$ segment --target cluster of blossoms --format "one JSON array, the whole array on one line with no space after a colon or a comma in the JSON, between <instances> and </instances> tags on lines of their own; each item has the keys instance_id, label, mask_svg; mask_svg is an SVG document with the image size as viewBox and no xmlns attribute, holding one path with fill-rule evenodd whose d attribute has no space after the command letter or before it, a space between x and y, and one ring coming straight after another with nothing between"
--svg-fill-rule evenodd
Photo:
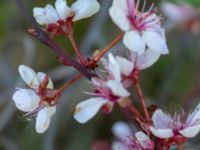
<instances>
[{"instance_id":1,"label":"cluster of blossoms","mask_svg":"<svg viewBox=\"0 0 200 150\"><path fill-rule=\"evenodd\" d=\"M116 123L113 127L113 132L118 139L112 145L113 150L121 149L124 150L150 150L157 149L158 145L166 149L175 144L181 146L186 142L188 138L194 137L200 130L200 105L190 114L183 113L179 115L172 116L164 113L161 109L157 109L150 117L138 81L140 71L153 65L159 59L162 54L168 54L169 52L166 42L165 35L165 31L161 25L161 17L156 14L153 4L148 10L145 1L140 10L141 5L140 0L114 0L110 9L109 13L113 21L123 32L122 42L128 50L126 57L116 56L110 53L108 54L108 58L101 58L101 62L103 67L103 72L96 69L98 63L95 58L84 58L72 39L74 30L74 22L91 16L99 11L100 5L97 0L77 0L70 8L65 0L56 0L55 7L48 5L44 8L34 8L33 14L38 24L42 25L52 38L56 35L63 35L69 38L76 53L80 61L81 71L90 69L95 73L88 77L84 74L90 81L93 92L86 92L93 97L80 102L75 108L74 119L80 123L85 123L91 119L101 110L105 113L111 113L115 105L133 112L131 117L140 127L140 131L134 132L130 129L128 125L122 122ZM30 68L23 65L19 65L19 72L22 78L28 85L30 89L24 89L18 88L14 94L13 99L17 108L26 113L26 116L32 116L36 117L36 130L39 134L45 132L49 126L51 118L56 111L56 105L63 90L78 79L78 78L72 80L59 89L53 89L53 84L50 78L45 74L40 72L36 73ZM144 116L135 108L131 100L128 88L133 85L136 87L137 94L144 112ZM83 63L90 59L94 67L90 68ZM64 61L70 62L68 59ZM61 56L62 60L65 57Z\"/></svg>"},{"instance_id":2,"label":"cluster of blossoms","mask_svg":"<svg viewBox=\"0 0 200 150\"><path fill-rule=\"evenodd\" d=\"M93 15L97 12L99 11L100 7L99 3L95 0L78 0L74 3L73 3L71 7L67 6L67 2L64 0L56 0L55 5L55 9L53 6L48 4L45 8L39 8L37 7L33 9L33 14L37 22L41 25L45 25L48 31L57 34L68 34L72 28L73 23L77 21L82 19L87 18Z\"/></svg>"}]
</instances>

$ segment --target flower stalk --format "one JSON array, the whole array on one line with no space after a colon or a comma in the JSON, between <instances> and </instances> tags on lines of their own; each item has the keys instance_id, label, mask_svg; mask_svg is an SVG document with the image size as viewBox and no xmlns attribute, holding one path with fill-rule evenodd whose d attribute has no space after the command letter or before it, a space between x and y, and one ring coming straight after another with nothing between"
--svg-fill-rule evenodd
<instances>
[{"instance_id":1,"label":"flower stalk","mask_svg":"<svg viewBox=\"0 0 200 150\"><path fill-rule=\"evenodd\" d=\"M123 37L124 33L123 32L119 34L114 40L110 42L111 43L107 45L109 46L107 46L103 49L102 49L98 55L94 58L95 62L98 62L108 51L120 41Z\"/></svg>"},{"instance_id":2,"label":"flower stalk","mask_svg":"<svg viewBox=\"0 0 200 150\"><path fill-rule=\"evenodd\" d=\"M59 93L61 93L67 88L80 79L82 76L83 75L79 74L77 75L72 79L65 84L60 88L56 91Z\"/></svg>"},{"instance_id":3,"label":"flower stalk","mask_svg":"<svg viewBox=\"0 0 200 150\"><path fill-rule=\"evenodd\" d=\"M140 103L144 112L145 117L148 122L150 119L149 113L147 109L147 107L145 103L144 97L139 83L138 80L138 78L136 78L133 83L134 83L134 86L136 89L137 94L140 101Z\"/></svg>"},{"instance_id":4,"label":"flower stalk","mask_svg":"<svg viewBox=\"0 0 200 150\"><path fill-rule=\"evenodd\" d=\"M87 65L87 61L86 60L82 54L77 44L75 39L74 38L73 32L72 34L71 34L67 36L71 43L73 48L79 59L81 64L85 66Z\"/></svg>"}]
</instances>

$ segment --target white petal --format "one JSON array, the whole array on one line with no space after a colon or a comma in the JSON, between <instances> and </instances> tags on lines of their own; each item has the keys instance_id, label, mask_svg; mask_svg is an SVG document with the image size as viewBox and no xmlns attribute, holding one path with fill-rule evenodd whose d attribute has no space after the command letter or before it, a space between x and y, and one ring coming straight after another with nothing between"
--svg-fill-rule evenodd
<instances>
[{"instance_id":1,"label":"white petal","mask_svg":"<svg viewBox=\"0 0 200 150\"><path fill-rule=\"evenodd\" d=\"M114 95L122 97L128 97L130 95L128 91L126 90L128 89L125 89L121 82L114 80L109 80L106 84L111 90L112 91Z\"/></svg>"},{"instance_id":2,"label":"white petal","mask_svg":"<svg viewBox=\"0 0 200 150\"><path fill-rule=\"evenodd\" d=\"M161 109L157 109L154 113L152 117L153 125L154 123L155 128L163 129L167 129L169 124L171 123L172 119L169 115L165 114Z\"/></svg>"},{"instance_id":3,"label":"white petal","mask_svg":"<svg viewBox=\"0 0 200 150\"><path fill-rule=\"evenodd\" d=\"M60 18L57 11L56 10L53 6L48 4L45 8L45 11L47 20L47 24L56 23Z\"/></svg>"},{"instance_id":4,"label":"white petal","mask_svg":"<svg viewBox=\"0 0 200 150\"><path fill-rule=\"evenodd\" d=\"M109 71L111 71L112 75L113 75L115 80L120 81L121 81L120 67L117 61L111 53L109 53L108 56L109 63L108 64Z\"/></svg>"},{"instance_id":5,"label":"white petal","mask_svg":"<svg viewBox=\"0 0 200 150\"><path fill-rule=\"evenodd\" d=\"M200 124L197 125L188 127L184 129L179 131L179 133L183 135L184 137L189 138L193 138L194 137L199 133L200 129Z\"/></svg>"},{"instance_id":6,"label":"white petal","mask_svg":"<svg viewBox=\"0 0 200 150\"><path fill-rule=\"evenodd\" d=\"M128 31L130 29L130 25L127 15L128 17L127 2L124 0L114 0L113 2L113 6L109 9L109 13L112 20L120 29L124 31ZM123 4L126 3L125 5Z\"/></svg>"},{"instance_id":7,"label":"white petal","mask_svg":"<svg viewBox=\"0 0 200 150\"><path fill-rule=\"evenodd\" d=\"M160 138L170 138L174 135L171 129L157 129L153 127L150 127L150 129L153 135Z\"/></svg>"},{"instance_id":8,"label":"white petal","mask_svg":"<svg viewBox=\"0 0 200 150\"><path fill-rule=\"evenodd\" d=\"M46 17L45 9L43 8L35 7L33 10L33 15L37 22L38 23L41 25L45 25L48 24L48 21Z\"/></svg>"},{"instance_id":9,"label":"white petal","mask_svg":"<svg viewBox=\"0 0 200 150\"><path fill-rule=\"evenodd\" d=\"M140 144L142 147L142 148L147 149L149 148L150 149L149 145L150 146L154 146L150 143L152 143L150 139L146 134L141 131L138 132L137 133L136 131L135 136L137 140Z\"/></svg>"},{"instance_id":10,"label":"white petal","mask_svg":"<svg viewBox=\"0 0 200 150\"><path fill-rule=\"evenodd\" d=\"M46 75L48 76L48 75L44 73L42 72L38 72L37 74L38 80L39 78L40 83L45 79ZM48 85L47 86L48 89L53 89L53 84L52 80L48 77L49 81Z\"/></svg>"},{"instance_id":11,"label":"white petal","mask_svg":"<svg viewBox=\"0 0 200 150\"><path fill-rule=\"evenodd\" d=\"M50 106L45 108L49 109L48 110L48 112L51 118L56 112L56 106Z\"/></svg>"},{"instance_id":12,"label":"white petal","mask_svg":"<svg viewBox=\"0 0 200 150\"><path fill-rule=\"evenodd\" d=\"M44 133L48 128L50 124L50 120L52 116L55 112L55 107L46 107L44 108L38 112L38 114L36 118L36 132L42 134L40 133Z\"/></svg>"},{"instance_id":13,"label":"white petal","mask_svg":"<svg viewBox=\"0 0 200 150\"><path fill-rule=\"evenodd\" d=\"M152 20L156 20L158 18L156 14L154 14L156 13L152 14L145 19L145 22L151 22ZM146 13L144 13L144 16L148 14Z\"/></svg>"},{"instance_id":14,"label":"white petal","mask_svg":"<svg viewBox=\"0 0 200 150\"><path fill-rule=\"evenodd\" d=\"M74 119L80 123L85 123L94 117L102 106L107 102L107 100L102 98L96 97L97 98L92 98L84 101L80 103L76 106L76 109L74 115Z\"/></svg>"},{"instance_id":15,"label":"white petal","mask_svg":"<svg viewBox=\"0 0 200 150\"><path fill-rule=\"evenodd\" d=\"M17 108L22 111L24 112L28 112L32 111L38 107L40 99L40 98L37 94L36 95L34 91L30 90L22 89L20 89L16 91L13 96L13 99Z\"/></svg>"},{"instance_id":16,"label":"white petal","mask_svg":"<svg viewBox=\"0 0 200 150\"><path fill-rule=\"evenodd\" d=\"M78 0L72 5L71 9L72 8L75 13L75 15L73 19L73 21L75 21L86 18L90 17L99 11L100 7L100 5L97 0Z\"/></svg>"},{"instance_id":17,"label":"white petal","mask_svg":"<svg viewBox=\"0 0 200 150\"><path fill-rule=\"evenodd\" d=\"M116 59L118 62L120 69L120 71L122 74L127 76L130 75L131 71L132 72L134 68L134 63L122 57L117 56Z\"/></svg>"},{"instance_id":18,"label":"white petal","mask_svg":"<svg viewBox=\"0 0 200 150\"><path fill-rule=\"evenodd\" d=\"M113 142L111 146L111 149L114 150L130 150L130 148L126 145L124 144L126 143L120 142Z\"/></svg>"},{"instance_id":19,"label":"white petal","mask_svg":"<svg viewBox=\"0 0 200 150\"><path fill-rule=\"evenodd\" d=\"M168 54L169 52L165 39L163 39L163 36L156 32L150 31L145 31L144 33L143 31L142 38L148 46L151 49L162 54Z\"/></svg>"},{"instance_id":20,"label":"white petal","mask_svg":"<svg viewBox=\"0 0 200 150\"><path fill-rule=\"evenodd\" d=\"M19 72L23 80L32 88L37 88L39 85L39 81L36 74L34 70L24 65L20 65L18 69Z\"/></svg>"},{"instance_id":21,"label":"white petal","mask_svg":"<svg viewBox=\"0 0 200 150\"><path fill-rule=\"evenodd\" d=\"M145 44L138 32L134 31L129 31L125 33L123 40L124 45L131 51L136 52L139 54L142 54L145 50Z\"/></svg>"},{"instance_id":22,"label":"white petal","mask_svg":"<svg viewBox=\"0 0 200 150\"><path fill-rule=\"evenodd\" d=\"M98 86L96 87L100 87L104 86L105 82L106 81L102 81L100 78L94 77L91 79L93 85Z\"/></svg>"},{"instance_id":23,"label":"white petal","mask_svg":"<svg viewBox=\"0 0 200 150\"><path fill-rule=\"evenodd\" d=\"M127 123L123 122L119 122L115 123L112 127L112 131L114 135L118 138L122 140L124 140L128 137L132 137L132 132L130 128Z\"/></svg>"},{"instance_id":24,"label":"white petal","mask_svg":"<svg viewBox=\"0 0 200 150\"><path fill-rule=\"evenodd\" d=\"M136 65L137 69L142 70L147 68L151 66L159 59L160 55L160 53L158 53L150 49L147 49L144 53L138 56L137 56L136 60L137 58Z\"/></svg>"},{"instance_id":25,"label":"white petal","mask_svg":"<svg viewBox=\"0 0 200 150\"><path fill-rule=\"evenodd\" d=\"M66 1L67 0L56 0L55 5L55 7L59 15L62 20L66 20L68 16L69 16L72 11L71 8L68 7Z\"/></svg>"},{"instance_id":26,"label":"white petal","mask_svg":"<svg viewBox=\"0 0 200 150\"><path fill-rule=\"evenodd\" d=\"M194 110L192 113L192 114L189 115L187 119L187 124L190 125L197 125L195 124L200 123L200 104L198 104L198 105Z\"/></svg>"},{"instance_id":27,"label":"white petal","mask_svg":"<svg viewBox=\"0 0 200 150\"><path fill-rule=\"evenodd\" d=\"M126 0L113 0L112 6L110 7L115 7L122 11L127 15L128 15L128 4Z\"/></svg>"}]
</instances>

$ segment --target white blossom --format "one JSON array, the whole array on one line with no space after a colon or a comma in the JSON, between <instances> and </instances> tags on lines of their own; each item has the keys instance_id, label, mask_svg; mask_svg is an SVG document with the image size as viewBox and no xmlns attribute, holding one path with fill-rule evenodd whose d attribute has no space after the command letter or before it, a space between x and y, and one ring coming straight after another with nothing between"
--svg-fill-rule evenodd
<instances>
[{"instance_id":1,"label":"white blossom","mask_svg":"<svg viewBox=\"0 0 200 150\"><path fill-rule=\"evenodd\" d=\"M37 73L32 69L24 65L20 65L19 68L19 72L22 78L27 84L30 88L31 89L20 89L20 88L14 93L13 98L14 101L17 108L22 111L28 113L26 114L31 114L36 115L36 129L37 133L41 133L45 132L48 128L50 123L50 120L52 116L55 112L56 111L56 107L54 106L50 106L47 102L43 102L40 96L37 92L40 87L41 84L45 79L47 76L48 82L47 89L53 89L53 84L51 80L45 73L39 72Z\"/></svg>"},{"instance_id":2,"label":"white blossom","mask_svg":"<svg viewBox=\"0 0 200 150\"><path fill-rule=\"evenodd\" d=\"M138 9L140 2L140 0L137 1L137 3L133 0L113 0L113 3L109 11L111 17L113 21L119 28L125 32L125 34L123 40L124 45L131 51L136 52L139 54L143 54L146 50L146 47L160 54L168 54L168 48L166 42L165 36L163 36L164 34L164 30L161 26L160 22L160 18L154 13L153 8L153 4L150 8L150 9L145 12L145 2L141 11L138 10Z\"/></svg>"},{"instance_id":3,"label":"white blossom","mask_svg":"<svg viewBox=\"0 0 200 150\"><path fill-rule=\"evenodd\" d=\"M114 104L116 103L120 103L125 98L129 96L130 95L126 88L123 85L121 81L121 77L120 68L118 63L112 54L109 54L108 58L108 62L106 59L104 62L105 67L108 74L107 79L101 78L93 78L92 81L92 86L94 86L94 93L89 93L95 97L83 101L79 103L76 107L76 109L74 115L74 119L80 123L85 123L95 116L100 109L104 106L110 111L111 111Z\"/></svg>"},{"instance_id":4,"label":"white blossom","mask_svg":"<svg viewBox=\"0 0 200 150\"><path fill-rule=\"evenodd\" d=\"M48 4L47 4L45 8L35 7L33 10L33 15L38 23L41 25L44 25L55 24L59 21L61 20L65 22L69 17L73 17L73 21L77 21L82 19L87 18L93 15L99 11L100 7L100 6L97 0L77 0L77 1L73 3L71 7L68 6L66 0L56 0L55 5L55 9L52 5Z\"/></svg>"},{"instance_id":5,"label":"white blossom","mask_svg":"<svg viewBox=\"0 0 200 150\"><path fill-rule=\"evenodd\" d=\"M153 126L150 127L152 134L160 138L169 138L177 136L182 136L186 138L191 138L197 135L200 130L200 103L191 114L189 114L187 118L184 118L186 114L185 113L183 114L173 116L175 117L170 116L172 115L166 114L160 109L156 110L152 116Z\"/></svg>"}]
</instances>

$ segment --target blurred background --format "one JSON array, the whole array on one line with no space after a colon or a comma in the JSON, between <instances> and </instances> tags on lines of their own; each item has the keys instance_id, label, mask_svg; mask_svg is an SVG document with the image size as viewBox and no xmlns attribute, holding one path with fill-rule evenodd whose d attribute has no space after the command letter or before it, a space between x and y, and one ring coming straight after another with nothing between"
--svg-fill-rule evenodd
<instances>
[{"instance_id":1,"label":"blurred background","mask_svg":"<svg viewBox=\"0 0 200 150\"><path fill-rule=\"evenodd\" d=\"M81 79L64 92L58 105L57 113L53 118L50 126L48 130L45 134L40 135L35 132L35 119L25 118L23 113L16 109L12 100L12 95L15 91L15 87L26 87L17 71L18 65L23 64L27 65L38 71L42 71L48 73L55 83L55 87L58 87L68 80L77 73L75 70L61 66L56 60L53 52L28 35L27 30L31 25L25 18L19 9L14 0L1 0L0 5L0 150L91 150L109 150L109 145L114 138L111 131L112 124L117 121L126 119L116 107L111 115L104 115L100 113L92 120L86 124L82 125L77 123L73 118L73 112L76 104L90 96L83 94L83 91L89 91L89 84L85 79ZM183 108L188 111L195 107L200 101L200 0L171 1L147 0L149 3L153 2L157 4L160 11L162 11L165 17L163 23L166 29L167 42L170 50L170 54L162 57L154 66L142 72L140 80L144 94L148 104L155 104L171 112ZM93 17L76 23L76 30L75 35L78 42L83 53L88 56L92 56L95 50L104 48L120 31L112 22L108 14L108 10L112 2L111 0L98 0L101 4L101 11ZM54 4L54 0L26 0L26 5L32 15L32 8L36 6L44 6L48 3ZM72 54L72 49L67 39L60 37L55 39L60 45ZM188 145L197 149L200 144L200 136L192 140ZM111 50L116 53L125 49L121 43ZM69 4L73 2L73 0L69 0ZM133 100L135 96L133 91Z\"/></svg>"}]
</instances>

